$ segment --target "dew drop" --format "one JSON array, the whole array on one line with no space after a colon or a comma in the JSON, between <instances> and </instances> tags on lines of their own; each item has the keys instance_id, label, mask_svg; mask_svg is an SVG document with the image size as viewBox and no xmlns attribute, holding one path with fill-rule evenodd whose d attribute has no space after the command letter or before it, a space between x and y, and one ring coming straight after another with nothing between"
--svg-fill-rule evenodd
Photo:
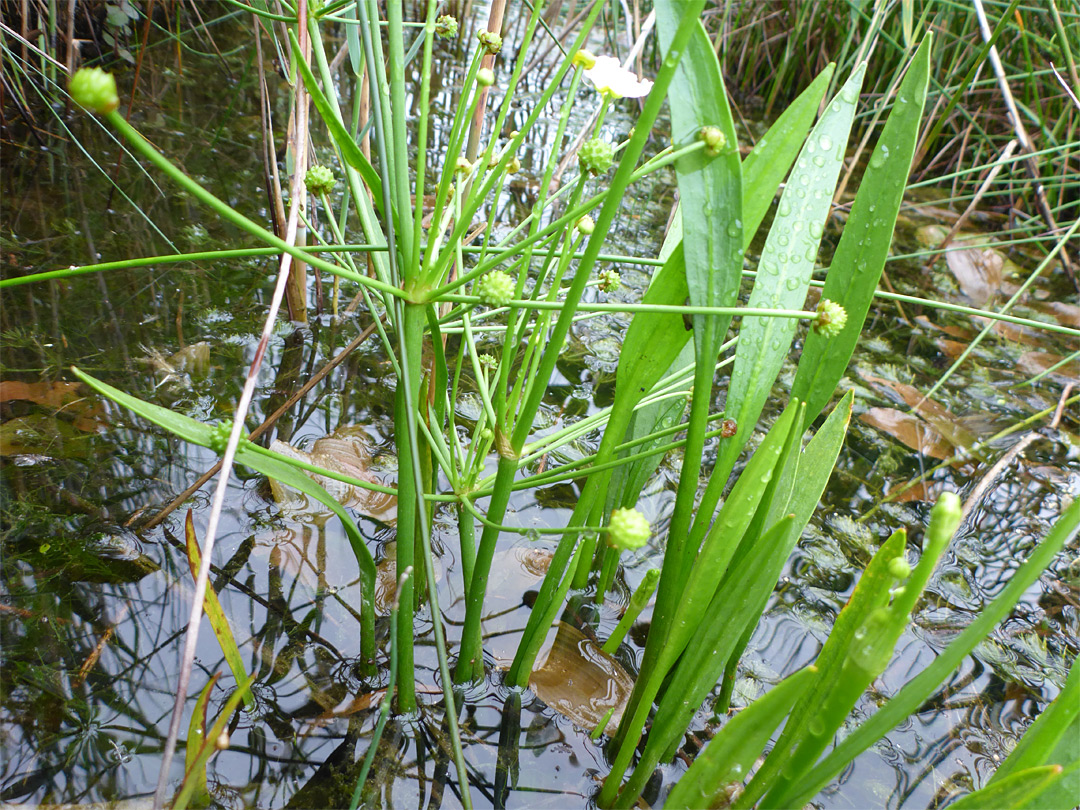
<instances>
[{"instance_id":1,"label":"dew drop","mask_svg":"<svg viewBox=\"0 0 1080 810\"><path fill-rule=\"evenodd\" d=\"M800 286L800 280L797 278L788 278L786 282L786 286L788 290L793 291L797 290Z\"/></svg>"},{"instance_id":2,"label":"dew drop","mask_svg":"<svg viewBox=\"0 0 1080 810\"><path fill-rule=\"evenodd\" d=\"M789 237L785 234L780 234L777 239L779 246L787 246L789 243Z\"/></svg>"},{"instance_id":3,"label":"dew drop","mask_svg":"<svg viewBox=\"0 0 1080 810\"><path fill-rule=\"evenodd\" d=\"M824 167L825 163L825 158L821 155L815 155L813 159L814 164L818 167Z\"/></svg>"},{"instance_id":4,"label":"dew drop","mask_svg":"<svg viewBox=\"0 0 1080 810\"><path fill-rule=\"evenodd\" d=\"M874 153L869 162L870 168L879 169L884 165L885 158L880 149L874 152Z\"/></svg>"},{"instance_id":5,"label":"dew drop","mask_svg":"<svg viewBox=\"0 0 1080 810\"><path fill-rule=\"evenodd\" d=\"M799 179L800 184L804 186L808 186L810 181L809 175L802 174Z\"/></svg>"},{"instance_id":6,"label":"dew drop","mask_svg":"<svg viewBox=\"0 0 1080 810\"><path fill-rule=\"evenodd\" d=\"M796 189L796 194L798 198L803 199L806 197L806 190L801 188Z\"/></svg>"},{"instance_id":7,"label":"dew drop","mask_svg":"<svg viewBox=\"0 0 1080 810\"><path fill-rule=\"evenodd\" d=\"M812 222L809 226L809 233L813 238L818 239L822 236L823 228L821 224L817 222Z\"/></svg>"},{"instance_id":8,"label":"dew drop","mask_svg":"<svg viewBox=\"0 0 1080 810\"><path fill-rule=\"evenodd\" d=\"M831 139L828 135L821 135L818 142L820 146L823 151L827 151L832 148L833 143Z\"/></svg>"},{"instance_id":9,"label":"dew drop","mask_svg":"<svg viewBox=\"0 0 1080 810\"><path fill-rule=\"evenodd\" d=\"M779 216L788 217L791 213L791 208L790 203L785 200L783 200L780 204L778 211Z\"/></svg>"}]
</instances>

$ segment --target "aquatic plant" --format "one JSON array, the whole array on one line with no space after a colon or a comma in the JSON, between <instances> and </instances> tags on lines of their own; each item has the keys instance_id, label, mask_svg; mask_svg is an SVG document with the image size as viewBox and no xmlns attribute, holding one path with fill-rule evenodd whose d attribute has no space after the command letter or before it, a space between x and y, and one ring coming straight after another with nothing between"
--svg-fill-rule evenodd
<instances>
[{"instance_id":1,"label":"aquatic plant","mask_svg":"<svg viewBox=\"0 0 1080 810\"><path fill-rule=\"evenodd\" d=\"M716 53L699 18L705 2L656 4L662 62L651 84L583 51L602 4L596 4L520 129L504 135L532 40L539 30L541 3L529 14L511 66L498 64L505 44L497 31L480 31L467 64L441 167L426 165L434 37L454 35L454 27L430 2L407 54L403 4L390 2L383 21L374 2L337 2L286 16L297 120L305 122L310 98L349 196L333 202L334 173L323 166L306 169L308 126L300 123L292 154L294 172L288 233L278 237L215 197L169 162L119 113L115 84L105 73L78 72L71 80L72 97L105 119L158 170L221 217L284 255L262 343L264 348L295 262L357 285L396 376L395 439L398 455L396 568L404 573L396 589L389 649L391 683L362 774L366 774L394 698L398 712L415 711L413 612L425 602L433 620L448 726L460 784L469 782L456 730L455 687L484 675L482 620L497 543L504 534L524 531L504 523L513 491L561 480L585 479L567 526L541 530L560 538L505 681L525 689L543 643L573 590L602 599L614 580L622 551L647 542L651 527L634 505L664 452L683 447L677 491L644 659L612 748L614 764L598 799L603 806L631 806L658 762L672 757L698 707L718 682L729 692L734 670L782 569L825 488L846 433L854 396L842 398L804 447L804 436L832 400L855 346L884 265L920 131L933 39L927 34L911 57L855 198L816 310L803 310L867 68L858 60L813 123L836 70L830 64L789 107L744 159ZM894 535L875 556L816 666L794 676L746 711L748 720L731 721L670 799L692 805L743 779L784 717L791 715L775 751L745 788L744 805L783 806L829 779L859 750L855 743L820 758L857 699L881 671L960 515L955 498L943 497L935 509L924 553L913 572L902 567L903 534ZM374 559L348 512L307 471L369 490L379 485L264 449L245 438L243 425L258 359L230 427L211 426L137 399L76 369L78 379L179 437L223 455L223 483L234 461L309 494L341 518L354 551L362 580L360 653L369 665L376 662ZM636 181L670 166L677 176L682 204L651 287L640 304L585 302L608 233L618 225L623 197ZM573 324L593 311L631 313L610 410L545 436L536 430L537 416ZM456 510L466 609L458 647L450 651L438 603L431 543L432 514L439 503ZM540 116L557 97L564 100L533 210L519 221L497 222L497 200ZM326 30L344 20L355 89L371 87L371 121L346 120L325 49ZM799 320L811 321L786 407L732 482L793 343ZM596 118L577 154L581 172L556 189L553 181L583 77L594 84ZM533 460L585 432L603 430L598 452L557 473L534 473ZM747 306L737 306L746 253L786 176ZM601 127L609 105L622 96L645 98L629 139L613 145ZM305 186L330 213L320 250L296 243ZM204 598L217 521L208 528L182 672L189 669ZM665 99L671 102L671 146L646 158L646 148ZM471 373L483 406L479 418L463 425L454 406ZM413 60L420 62L415 158L406 129ZM725 411L711 414L717 368L732 365ZM1057 548L1077 529L1072 508L1046 543ZM699 491L707 441L721 438L705 491ZM483 330L502 336L502 348L494 358L476 340ZM357 221L367 243L347 243L342 222ZM931 689L949 670L936 666L911 694ZM885 732L876 719L858 739L864 747ZM621 784L649 722L648 739L626 785ZM170 744L174 744L187 684L182 679ZM690 401L687 421L665 424L672 411ZM422 206L429 181L436 185L430 220ZM373 159L361 150L362 127L373 135ZM171 750L167 747L157 801L162 803ZM491 89L503 91L501 105L488 112ZM187 772L205 767L205 744ZM470 245L477 219L486 238ZM240 688L218 726L246 693ZM485 476L492 453L497 472Z\"/></svg>"}]
</instances>

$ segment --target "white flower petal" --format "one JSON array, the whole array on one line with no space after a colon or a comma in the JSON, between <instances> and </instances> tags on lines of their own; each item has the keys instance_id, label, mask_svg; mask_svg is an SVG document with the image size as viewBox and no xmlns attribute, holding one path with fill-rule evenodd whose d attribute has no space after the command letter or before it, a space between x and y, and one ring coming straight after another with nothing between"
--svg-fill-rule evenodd
<instances>
[{"instance_id":1,"label":"white flower petal","mask_svg":"<svg viewBox=\"0 0 1080 810\"><path fill-rule=\"evenodd\" d=\"M606 56L600 56L593 67L584 71L584 75L593 83L599 92L605 92L616 98L637 98L646 96L651 89L653 82L649 80L638 80L634 73L622 67L616 57Z\"/></svg>"}]
</instances>

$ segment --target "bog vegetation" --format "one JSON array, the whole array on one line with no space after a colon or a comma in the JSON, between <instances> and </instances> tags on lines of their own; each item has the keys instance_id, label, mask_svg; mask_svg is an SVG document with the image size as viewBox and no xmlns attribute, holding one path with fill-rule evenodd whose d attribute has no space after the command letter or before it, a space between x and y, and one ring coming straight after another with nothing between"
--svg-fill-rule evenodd
<instances>
[{"instance_id":1,"label":"bog vegetation","mask_svg":"<svg viewBox=\"0 0 1080 810\"><path fill-rule=\"evenodd\" d=\"M20 87L69 97L119 137L131 157L119 172L141 171L249 241L136 260L122 258L4 278L2 291L135 267L279 256L254 359L227 419L198 419L80 366L62 372L136 417L221 457L204 531L185 526L190 608L167 732L162 734L155 806L211 803L206 769L244 713L256 710L260 671L218 599L211 576L232 474L264 476L282 504L301 493L342 524L358 573L353 660L371 711L363 752L327 801L375 804L393 766L375 757L390 718L435 716L462 806L479 799L462 743L476 684L497 682L504 690L494 803L501 806L518 769L522 695L545 695L542 674L552 649L592 643L595 655L633 663L623 682L611 675L570 719L605 747L594 798L599 807L638 807L643 794L667 807L802 807L936 693L966 657L989 638L1080 529L1080 500L1071 502L984 608L870 714L852 712L887 668L937 566L972 506L951 490L938 493L914 544L901 525L868 554L851 595L815 657L734 713L729 712L743 654L835 471L856 404L847 372L877 299L982 318L985 329L941 376L942 384L998 323L1076 341L1080 329L1010 312L1036 278L1051 275L1075 302L1078 124L1076 48L1080 8L909 2L772 4L658 0L648 9L616 3L491 4L488 23L477 32L467 11L437 3L360 0L230 2L258 33L260 72L273 55L286 82L288 119L265 122L285 154L273 164L278 207L269 226L245 203L216 196L140 132L126 100L132 72L105 57L73 72L26 40L5 39L5 66L19 71ZM362 448L340 430L307 453L248 427L263 357L284 317L307 322L314 278L329 319L343 324L350 298L369 324L350 346L375 342L393 393L394 479L368 475ZM907 190L920 182L958 189L949 203L968 216L1007 193L1020 214L1011 241L1035 241L1040 259L1004 306L963 305L896 294L883 276ZM954 794L956 807L1068 807L1080 788L1080 670L1074 666L1062 691L985 783ZM576 327L613 312L625 319L609 402L551 426L543 413ZM507 658L496 658L485 632L502 553L516 536L544 550L543 575ZM626 226L627 202L673 176L679 197L657 254L618 257L610 239ZM514 498L571 483L575 498L556 524L525 526L513 516ZM623 564L645 550L656 560L605 637L586 616L624 587ZM679 755L705 706L717 731L658 797L655 776ZM230 673L191 689L199 633L213 632ZM360 502L394 528L393 556L380 561L354 514ZM768 126L751 143L734 99L755 99ZM999 476L1001 451L990 440L966 445L966 457ZM529 207L503 205L527 161L535 173ZM1074 419L1076 398L1065 386L1056 414L1038 413L1024 426ZM108 6L114 50L131 37L124 2ZM629 292L615 265L650 267L648 289ZM416 680L418 654L437 658L439 695ZM642 505L659 479L675 491L664 515ZM463 596L459 622L445 619L443 577ZM907 397L914 414L925 416L936 387ZM1075 362L1076 352L1044 363L1044 382ZM433 542L436 523L453 526L453 554ZM993 184L1003 166L1017 167L1017 189ZM978 111L958 101L968 85L983 93ZM440 72L451 61L460 80L448 94ZM614 110L633 119L628 131L608 125ZM591 640L563 619L584 613ZM1003 67L994 45L1007 41L1015 60ZM526 90L528 72L546 70L540 90ZM601 51L621 40L623 61Z\"/></svg>"}]
</instances>

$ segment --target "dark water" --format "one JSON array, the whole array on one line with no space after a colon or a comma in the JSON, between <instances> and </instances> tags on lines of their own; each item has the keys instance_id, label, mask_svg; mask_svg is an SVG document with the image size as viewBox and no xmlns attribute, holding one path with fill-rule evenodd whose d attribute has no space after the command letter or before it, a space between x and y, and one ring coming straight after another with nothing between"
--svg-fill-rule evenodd
<instances>
[{"instance_id":1,"label":"dark water","mask_svg":"<svg viewBox=\"0 0 1080 810\"><path fill-rule=\"evenodd\" d=\"M182 546L186 508L202 538L208 514L208 488L149 532L139 528L217 459L209 450L185 444L69 382L71 364L146 399L206 422L231 417L256 342L277 262L273 257L154 266L6 289L0 295L0 367L5 381L33 384L2 400L2 671L0 799L34 804L146 798L156 781L193 586ZM265 481L240 469L232 482L215 555L217 590L250 671L257 671L254 711L239 713L229 747L209 765L211 794L220 806L321 806L346 803L370 739L386 673L364 678L358 667L357 566L337 519L276 505ZM955 788L979 787L1060 687L1078 644L1076 548L1049 570L1001 629L969 659L930 703L862 757L815 802L822 807L933 807ZM3 274L11 276L92 262L252 244L125 152L95 118L38 101L42 142L15 121L4 135ZM744 657L734 703L739 707L814 657L874 547L895 528L906 527L917 551L933 495L945 488L967 493L986 470L960 465L933 472L919 498L874 509L883 497L936 463L856 419L832 481ZM505 537L485 628L492 677L467 691L462 740L476 806L584 807L608 768L604 748L527 691L515 727L497 665L512 654L540 577L519 560L550 544L527 537ZM183 40L181 62L165 40L150 49L131 122L189 174L256 221L267 222L254 50L242 25L227 19ZM855 710L864 717L930 661L1000 589L1080 486L1076 433L1064 431L1039 440L989 490L946 554L892 665ZM420 612L416 662L421 711L388 724L372 778L380 804L458 807L460 790L448 753L429 617ZM285 416L271 436L304 448L341 426L360 426L368 438L372 473L391 483L395 476L389 366L376 341L368 341ZM1020 343L995 336L935 397L980 438L1055 404L1061 378L1021 389ZM886 303L873 311L849 380L858 387L857 412L889 403L859 371L928 389L948 365L937 330ZM280 323L261 371L251 428L369 323L364 313L329 317L329 278L308 327ZM590 319L574 332L542 417L554 428L609 403L625 316ZM621 254L656 255L672 200L671 176L663 177L628 201L610 249ZM464 616L454 514L438 509L434 526L443 611L452 643ZM523 527L565 524L576 492L564 484L521 495L506 520ZM613 629L629 592L660 559L655 547L627 559L613 600L585 619L602 640ZM886 269L899 291L962 300L945 273L898 259ZM661 527L672 502L678 458L664 463L640 508ZM530 207L541 153L526 151L523 179L499 201L508 221ZM213 634L202 632L189 704L217 671L228 672ZM377 561L392 557L393 519L355 513ZM633 301L648 282L650 268L623 265L624 297ZM931 204L906 210L902 233L936 219ZM449 108L456 62L449 52L439 63L447 79L436 103ZM720 727L706 707L695 720L693 734L703 740ZM234 685L227 673L209 699L215 715ZM937 325L972 328L967 318L926 311ZM620 657L632 671L641 652L636 631ZM633 125L628 104L606 120L616 132ZM275 120L287 117L287 92L275 81ZM566 457L596 447L592 434L561 453ZM1067 341L1043 335L1045 350L1066 353ZM668 783L687 767L679 760L661 770ZM551 137L556 121L546 120L536 138ZM432 153L435 158L447 133L436 129ZM512 764L497 774L500 746ZM182 757L172 766L175 786L183 775ZM646 794L654 800L664 793L658 779Z\"/></svg>"}]
</instances>

